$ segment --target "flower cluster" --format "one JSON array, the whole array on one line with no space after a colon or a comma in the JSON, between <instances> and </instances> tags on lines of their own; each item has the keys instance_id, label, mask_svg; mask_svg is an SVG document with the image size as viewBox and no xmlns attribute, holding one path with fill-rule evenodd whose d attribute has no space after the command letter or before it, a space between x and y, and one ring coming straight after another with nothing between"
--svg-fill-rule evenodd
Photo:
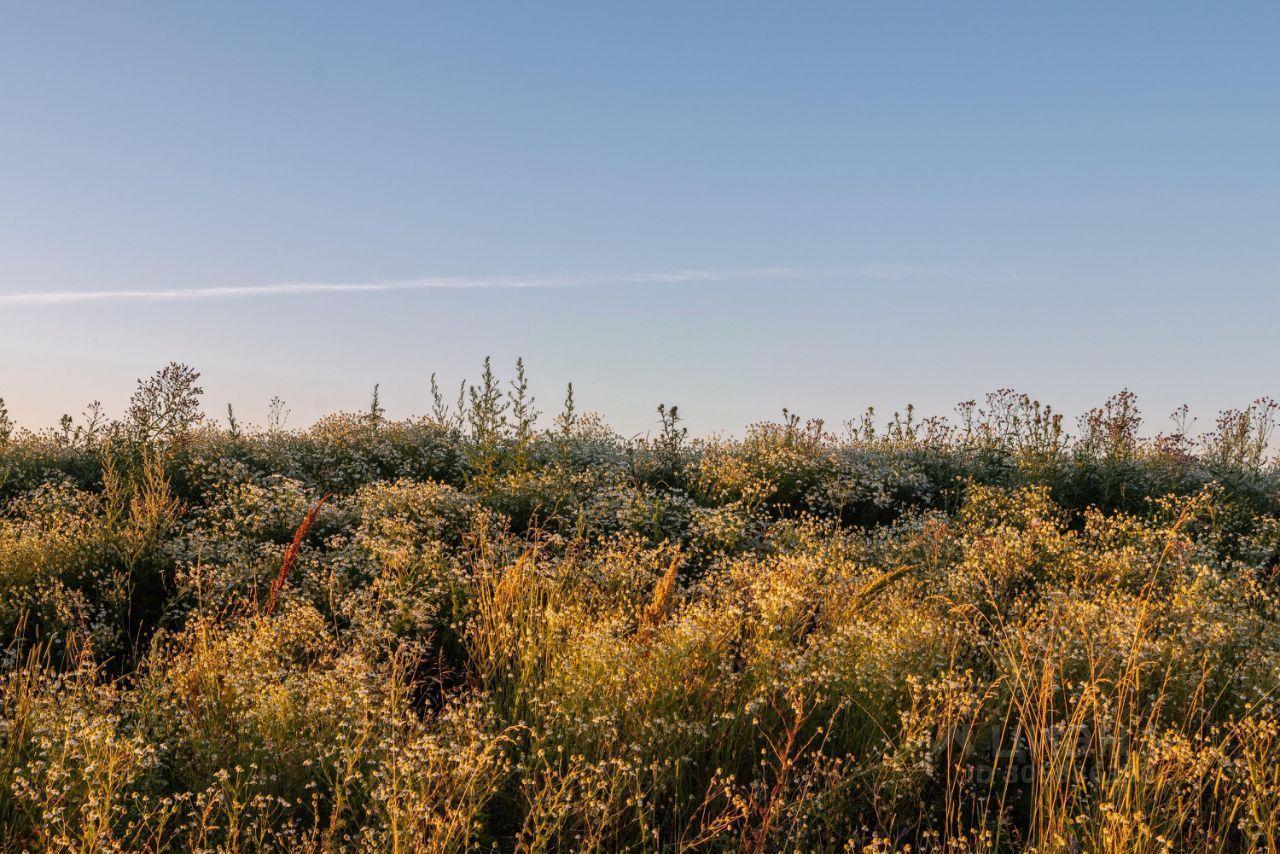
<instances>
[{"instance_id":1,"label":"flower cluster","mask_svg":"<svg viewBox=\"0 0 1280 854\"><path fill-rule=\"evenodd\" d=\"M433 418L389 423L375 400L368 413L335 415L308 429L221 430L195 416L192 373L172 370L162 379L182 394L142 394L134 422L40 434L6 430L0 466L0 627L12 641L0 662L0 835L14 850L685 850L1255 850L1280 840L1280 597L1280 474L1264 454L1275 407L1266 401L1225 416L1211 436L1143 439L1135 399L1126 393L1087 415L1074 441L1050 408L1010 391L962 408L959 427L899 414L884 428L870 414L841 437L790 415L733 439L691 439L665 406L659 435L626 440L569 407L553 429L537 432L522 376L507 401L491 375L452 411L439 398Z\"/></svg>"}]
</instances>

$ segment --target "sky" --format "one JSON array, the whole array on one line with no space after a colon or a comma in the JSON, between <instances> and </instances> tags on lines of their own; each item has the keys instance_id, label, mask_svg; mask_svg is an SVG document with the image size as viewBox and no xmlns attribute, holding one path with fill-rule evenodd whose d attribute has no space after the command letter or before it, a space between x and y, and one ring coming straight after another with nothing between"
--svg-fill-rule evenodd
<instances>
[{"instance_id":1,"label":"sky","mask_svg":"<svg viewBox=\"0 0 1280 854\"><path fill-rule=\"evenodd\" d=\"M296 427L332 410L365 408L375 382L391 417L427 412L432 372L447 388L476 375L486 354L503 371L523 355L541 409L553 414L572 380L579 407L598 411L627 435L654 428L657 403L678 404L692 432L733 432L786 408L838 424L871 405L947 414L957 402L1010 386L1076 414L1126 386L1136 392L1153 432L1185 401L1207 429L1216 411L1280 391L1280 4L1270 3L651 3L262 4L0 3L0 395L19 424L42 427L96 399L119 415L137 379L176 359L202 370L207 410L262 423L273 395L286 400Z\"/></svg>"}]
</instances>

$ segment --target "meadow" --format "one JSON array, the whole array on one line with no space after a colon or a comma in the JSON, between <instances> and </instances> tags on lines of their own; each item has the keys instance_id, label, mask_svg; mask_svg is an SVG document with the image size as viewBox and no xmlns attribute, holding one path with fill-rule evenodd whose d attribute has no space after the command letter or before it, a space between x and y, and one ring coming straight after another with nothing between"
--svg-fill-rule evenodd
<instances>
[{"instance_id":1,"label":"meadow","mask_svg":"<svg viewBox=\"0 0 1280 854\"><path fill-rule=\"evenodd\" d=\"M485 366L476 383L425 399L426 417L389 421L379 403L294 428L280 400L262 427L203 413L198 373L176 363L139 383L126 414L109 419L98 406L44 431L17 430L0 405L0 829L4 850L727 851L1276 851L1280 844L1280 469L1269 445L1278 406L1264 398L1197 430L1183 409L1164 432L1146 430L1134 396L1124 391L1071 423L1026 395L1000 390L944 419L872 412L839 427L785 413L734 438L689 436L675 407L659 407L655 430L629 439L576 407L571 388L557 415L539 415L520 364L509 381Z\"/></svg>"}]
</instances>

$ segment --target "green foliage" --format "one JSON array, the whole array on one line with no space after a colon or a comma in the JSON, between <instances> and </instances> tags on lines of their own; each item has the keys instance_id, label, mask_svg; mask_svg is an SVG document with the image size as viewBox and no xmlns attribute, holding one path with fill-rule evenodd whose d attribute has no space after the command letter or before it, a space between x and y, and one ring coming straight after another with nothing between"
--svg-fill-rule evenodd
<instances>
[{"instance_id":1,"label":"green foliage","mask_svg":"<svg viewBox=\"0 0 1280 854\"><path fill-rule=\"evenodd\" d=\"M127 418L130 426L139 440L145 443L167 441L180 437L190 430L202 419L199 404L203 389L196 385L201 374L188 366L174 362L157 372L150 378L138 381L138 387L130 400Z\"/></svg>"},{"instance_id":2,"label":"green foliage","mask_svg":"<svg viewBox=\"0 0 1280 854\"><path fill-rule=\"evenodd\" d=\"M625 440L567 396L562 414L543 430L522 361L508 383L489 364L447 404L433 376L430 417L392 421L374 392L369 408L291 430L278 400L263 430L229 417L226 430L201 420L196 372L174 364L138 386L125 421L108 423L98 406L41 434L16 429L0 406L0 626L13 643L0 665L0 835L5 850L864 850L1273 851L1280 834L1280 598L1280 472L1269 454L1277 405L1265 399L1222 416L1209 434L1193 439L1184 410L1170 435L1146 438L1135 397L1125 391L1083 417L1073 438L1052 408L1007 389L960 407L956 425L905 410L880 423L872 410L840 435L788 412L735 438L691 438L674 407L661 406L652 433ZM266 596L297 539L277 609L267 614ZM298 527L326 492L312 526Z\"/></svg>"}]
</instances>

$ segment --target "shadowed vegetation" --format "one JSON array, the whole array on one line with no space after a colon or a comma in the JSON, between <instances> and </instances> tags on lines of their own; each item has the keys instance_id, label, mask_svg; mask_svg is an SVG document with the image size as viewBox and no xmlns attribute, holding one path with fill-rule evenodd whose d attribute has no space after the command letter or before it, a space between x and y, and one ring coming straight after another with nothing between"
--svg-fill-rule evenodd
<instances>
[{"instance_id":1,"label":"shadowed vegetation","mask_svg":"<svg viewBox=\"0 0 1280 854\"><path fill-rule=\"evenodd\" d=\"M1261 399L1196 436L1183 409L1163 435L1147 433L1134 395L1123 391L1070 426L1052 409L1010 390L960 405L951 420L871 412L837 430L787 413L731 439L689 437L676 407L661 407L652 433L627 440L576 408L570 387L561 415L541 421L521 365L506 383L485 363L480 381L447 395L432 382L431 416L391 422L379 402L293 430L278 399L264 428L202 417L197 373L175 364L140 383L123 420L109 420L98 405L46 432L17 431L0 402L0 630L9 643L0 672L0 835L7 850L429 850L1275 851L1280 843L1280 599L1280 471L1269 447L1277 405Z\"/></svg>"}]
</instances>

